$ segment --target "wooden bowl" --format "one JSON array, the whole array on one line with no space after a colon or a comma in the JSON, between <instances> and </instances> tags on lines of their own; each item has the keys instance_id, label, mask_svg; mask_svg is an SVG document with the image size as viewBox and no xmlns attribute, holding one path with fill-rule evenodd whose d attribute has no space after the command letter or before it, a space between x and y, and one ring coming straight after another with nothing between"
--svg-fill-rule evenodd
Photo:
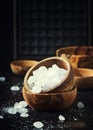
<instances>
[{"instance_id":1,"label":"wooden bowl","mask_svg":"<svg viewBox=\"0 0 93 130\"><path fill-rule=\"evenodd\" d=\"M27 102L30 107L36 110L61 110L66 108L70 106L74 101L76 97L77 93L77 88L73 86L73 82L74 80L72 75L70 63L65 59L58 57L50 57L52 58L47 58L39 62L39 63L28 70L24 78L24 86L22 90L22 93L25 100ZM41 66L46 66L47 68L51 66L52 65L54 64L57 64L58 66L67 70L67 73L65 77L62 81L60 86L58 86L52 90L50 90L46 92L42 92L38 94L32 92L27 83L27 81L30 75L32 75L32 72L37 69Z\"/></svg>"},{"instance_id":2,"label":"wooden bowl","mask_svg":"<svg viewBox=\"0 0 93 130\"><path fill-rule=\"evenodd\" d=\"M93 47L91 46L71 46L67 47L61 48L57 50L56 51L56 55L60 57L63 57L69 60L69 61L73 67L84 68L93 68Z\"/></svg>"},{"instance_id":3,"label":"wooden bowl","mask_svg":"<svg viewBox=\"0 0 93 130\"><path fill-rule=\"evenodd\" d=\"M93 46L70 46L66 47L60 48L56 50L56 55L60 57L63 53L64 54L68 55L69 58L71 55L93 55Z\"/></svg>"},{"instance_id":4,"label":"wooden bowl","mask_svg":"<svg viewBox=\"0 0 93 130\"><path fill-rule=\"evenodd\" d=\"M74 80L74 85L77 86L78 89L88 89L93 88L93 69L79 68L73 68L72 71L73 69L73 73L75 77Z\"/></svg>"},{"instance_id":5,"label":"wooden bowl","mask_svg":"<svg viewBox=\"0 0 93 130\"><path fill-rule=\"evenodd\" d=\"M47 90L47 92L50 91L56 92L54 91L58 92L61 91L65 91L73 88L73 84L74 78L73 80L74 77L72 73L72 69L70 64L66 59L58 57L49 57L51 58L47 58L39 62L37 62L39 63L29 69L25 76L24 80L24 84L27 89L28 87L27 81L29 77L29 76L33 75L33 73L32 75L33 71L37 70L38 68L42 66L46 66L48 68L52 66L54 64L58 65L59 67L67 70L67 74L66 72L64 79L61 81L59 86L54 86L54 89L52 90L48 89L50 90Z\"/></svg>"},{"instance_id":6,"label":"wooden bowl","mask_svg":"<svg viewBox=\"0 0 93 130\"><path fill-rule=\"evenodd\" d=\"M79 56L75 55L72 55L69 59L69 61L73 67L78 68L88 68L93 69L93 56L91 55L77 55Z\"/></svg>"},{"instance_id":7,"label":"wooden bowl","mask_svg":"<svg viewBox=\"0 0 93 130\"><path fill-rule=\"evenodd\" d=\"M18 75L25 75L28 69L33 66L37 64L39 62L35 60L14 60L16 61L12 61L10 64L10 65L12 72Z\"/></svg>"},{"instance_id":8,"label":"wooden bowl","mask_svg":"<svg viewBox=\"0 0 93 130\"><path fill-rule=\"evenodd\" d=\"M45 93L35 94L30 91L32 90L28 90L25 86L22 88L23 99L24 97L24 99L31 108L35 110L41 110L48 111L59 110L63 110L71 106L75 100L77 95L77 88L75 87L74 86L72 90L71 88L71 90L59 93Z\"/></svg>"}]
</instances>

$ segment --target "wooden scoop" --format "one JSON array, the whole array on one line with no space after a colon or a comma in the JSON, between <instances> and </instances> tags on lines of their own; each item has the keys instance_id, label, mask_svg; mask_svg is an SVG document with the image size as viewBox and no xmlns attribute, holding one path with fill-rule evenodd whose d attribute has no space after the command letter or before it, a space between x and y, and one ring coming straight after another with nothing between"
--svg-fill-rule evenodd
<instances>
[{"instance_id":1,"label":"wooden scoop","mask_svg":"<svg viewBox=\"0 0 93 130\"><path fill-rule=\"evenodd\" d=\"M10 67L13 73L19 75L25 75L28 69L37 64L39 62L35 60L14 60L16 61L12 61L10 64Z\"/></svg>"}]
</instances>

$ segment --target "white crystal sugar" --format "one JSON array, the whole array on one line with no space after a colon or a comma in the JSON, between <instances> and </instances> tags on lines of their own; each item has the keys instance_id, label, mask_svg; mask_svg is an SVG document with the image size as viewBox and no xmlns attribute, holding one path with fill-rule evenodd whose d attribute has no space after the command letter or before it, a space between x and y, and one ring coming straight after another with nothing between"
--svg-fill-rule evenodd
<instances>
[{"instance_id":1,"label":"white crystal sugar","mask_svg":"<svg viewBox=\"0 0 93 130\"><path fill-rule=\"evenodd\" d=\"M17 113L17 109L16 109L13 107L9 107L7 110L9 114L16 114Z\"/></svg>"},{"instance_id":2,"label":"white crystal sugar","mask_svg":"<svg viewBox=\"0 0 93 130\"><path fill-rule=\"evenodd\" d=\"M30 115L27 113L22 113L21 112L20 117L28 117Z\"/></svg>"},{"instance_id":3,"label":"white crystal sugar","mask_svg":"<svg viewBox=\"0 0 93 130\"><path fill-rule=\"evenodd\" d=\"M65 119L66 118L62 115L58 115L60 116L58 117L60 121L64 121Z\"/></svg>"},{"instance_id":4,"label":"white crystal sugar","mask_svg":"<svg viewBox=\"0 0 93 130\"><path fill-rule=\"evenodd\" d=\"M10 89L12 90L10 91L19 91L20 90L19 86L17 86L13 85Z\"/></svg>"},{"instance_id":5,"label":"white crystal sugar","mask_svg":"<svg viewBox=\"0 0 93 130\"><path fill-rule=\"evenodd\" d=\"M67 72L68 71L64 69L59 67L55 64L54 63L51 67L47 68L45 66L41 66L41 67L34 71L33 70L33 75L28 78L27 82L30 89L32 89L32 92L35 93L48 92L50 90L56 89L53 87L56 87L60 85L62 80L63 80Z\"/></svg>"},{"instance_id":6,"label":"white crystal sugar","mask_svg":"<svg viewBox=\"0 0 93 130\"><path fill-rule=\"evenodd\" d=\"M1 76L0 77L0 81L4 82L6 79L5 77Z\"/></svg>"},{"instance_id":7,"label":"white crystal sugar","mask_svg":"<svg viewBox=\"0 0 93 130\"><path fill-rule=\"evenodd\" d=\"M4 118L1 114L0 117L0 119L3 119Z\"/></svg>"},{"instance_id":8,"label":"white crystal sugar","mask_svg":"<svg viewBox=\"0 0 93 130\"><path fill-rule=\"evenodd\" d=\"M33 126L38 129L42 128L44 125L41 121L37 121L33 123Z\"/></svg>"},{"instance_id":9,"label":"white crystal sugar","mask_svg":"<svg viewBox=\"0 0 93 130\"><path fill-rule=\"evenodd\" d=\"M21 117L28 117L29 116L28 111L29 110L25 107L27 107L27 103L25 101L21 101L19 102L15 102L14 106L6 108L5 111L6 111L10 114L14 114L19 113Z\"/></svg>"},{"instance_id":10,"label":"white crystal sugar","mask_svg":"<svg viewBox=\"0 0 93 130\"><path fill-rule=\"evenodd\" d=\"M77 103L77 107L81 109L84 108L84 104L80 101Z\"/></svg>"}]
</instances>

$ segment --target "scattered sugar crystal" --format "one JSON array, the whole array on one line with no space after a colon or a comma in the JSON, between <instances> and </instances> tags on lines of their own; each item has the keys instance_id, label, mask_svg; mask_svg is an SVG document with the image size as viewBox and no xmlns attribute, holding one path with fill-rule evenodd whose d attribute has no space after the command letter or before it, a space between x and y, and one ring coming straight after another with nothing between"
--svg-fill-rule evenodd
<instances>
[{"instance_id":1,"label":"scattered sugar crystal","mask_svg":"<svg viewBox=\"0 0 93 130\"><path fill-rule=\"evenodd\" d=\"M60 121L64 121L65 119L66 118L62 115L58 115L60 116L58 117Z\"/></svg>"},{"instance_id":2,"label":"scattered sugar crystal","mask_svg":"<svg viewBox=\"0 0 93 130\"><path fill-rule=\"evenodd\" d=\"M75 122L77 119L78 118L74 118Z\"/></svg>"},{"instance_id":3,"label":"scattered sugar crystal","mask_svg":"<svg viewBox=\"0 0 93 130\"><path fill-rule=\"evenodd\" d=\"M40 121L37 121L33 123L33 126L38 129L42 128L43 126L44 128L44 124Z\"/></svg>"},{"instance_id":4,"label":"scattered sugar crystal","mask_svg":"<svg viewBox=\"0 0 93 130\"><path fill-rule=\"evenodd\" d=\"M0 79L0 81L4 82L5 81L5 77L1 76Z\"/></svg>"},{"instance_id":5,"label":"scattered sugar crystal","mask_svg":"<svg viewBox=\"0 0 93 130\"><path fill-rule=\"evenodd\" d=\"M28 109L24 107L27 107L27 103L25 101L21 101L19 102L15 102L14 106L13 107L9 107L5 109L4 110L10 114L16 114L18 112L19 113L21 117L28 117L30 115L26 112L28 112Z\"/></svg>"},{"instance_id":6,"label":"scattered sugar crystal","mask_svg":"<svg viewBox=\"0 0 93 130\"><path fill-rule=\"evenodd\" d=\"M65 75L67 72L68 71L62 68L60 68L55 64L54 63L51 67L47 68L45 66L41 66L41 67L34 71L33 70L33 75L29 77L27 82L30 89L32 89L32 92L37 93L43 92L47 92L54 89L61 84L62 80L64 79Z\"/></svg>"},{"instance_id":7,"label":"scattered sugar crystal","mask_svg":"<svg viewBox=\"0 0 93 130\"><path fill-rule=\"evenodd\" d=\"M14 107L16 109L22 108L21 107L18 102L15 102Z\"/></svg>"},{"instance_id":8,"label":"scattered sugar crystal","mask_svg":"<svg viewBox=\"0 0 93 130\"><path fill-rule=\"evenodd\" d=\"M27 107L27 105L26 101L20 101L19 104L21 107L22 108L23 107Z\"/></svg>"},{"instance_id":9,"label":"scattered sugar crystal","mask_svg":"<svg viewBox=\"0 0 93 130\"><path fill-rule=\"evenodd\" d=\"M16 114L17 112L17 110L13 107L9 107L8 109L8 113L11 114Z\"/></svg>"},{"instance_id":10,"label":"scattered sugar crystal","mask_svg":"<svg viewBox=\"0 0 93 130\"><path fill-rule=\"evenodd\" d=\"M27 112L27 109L25 108L27 105L28 104L23 101L19 102L20 103L16 102L14 105L14 108L18 111L16 112L22 113L23 112Z\"/></svg>"},{"instance_id":11,"label":"scattered sugar crystal","mask_svg":"<svg viewBox=\"0 0 93 130\"><path fill-rule=\"evenodd\" d=\"M20 117L28 117L30 115L27 113L22 113L21 112Z\"/></svg>"},{"instance_id":12,"label":"scattered sugar crystal","mask_svg":"<svg viewBox=\"0 0 93 130\"><path fill-rule=\"evenodd\" d=\"M77 103L77 107L81 109L84 108L84 105L81 101Z\"/></svg>"},{"instance_id":13,"label":"scattered sugar crystal","mask_svg":"<svg viewBox=\"0 0 93 130\"><path fill-rule=\"evenodd\" d=\"M10 89L13 91L19 91L20 90L19 86L12 86Z\"/></svg>"},{"instance_id":14,"label":"scattered sugar crystal","mask_svg":"<svg viewBox=\"0 0 93 130\"><path fill-rule=\"evenodd\" d=\"M16 111L22 114L23 113L27 113L28 111L28 109L26 108L21 108Z\"/></svg>"},{"instance_id":15,"label":"scattered sugar crystal","mask_svg":"<svg viewBox=\"0 0 93 130\"><path fill-rule=\"evenodd\" d=\"M4 118L1 114L0 117L0 119L3 119Z\"/></svg>"},{"instance_id":16,"label":"scattered sugar crystal","mask_svg":"<svg viewBox=\"0 0 93 130\"><path fill-rule=\"evenodd\" d=\"M27 105L28 104L24 101L19 101L21 102L15 102L14 106L15 110L16 108L18 112L22 110L23 109L24 111L24 109Z\"/></svg>"}]
</instances>

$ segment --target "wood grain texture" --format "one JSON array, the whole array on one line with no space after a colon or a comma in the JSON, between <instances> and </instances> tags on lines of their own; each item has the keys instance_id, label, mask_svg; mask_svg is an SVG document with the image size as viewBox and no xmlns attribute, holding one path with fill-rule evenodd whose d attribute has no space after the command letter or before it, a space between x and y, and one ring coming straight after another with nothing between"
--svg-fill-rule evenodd
<instances>
[{"instance_id":1,"label":"wood grain texture","mask_svg":"<svg viewBox=\"0 0 93 130\"><path fill-rule=\"evenodd\" d=\"M56 55L60 57L63 57L69 60L69 61L73 67L77 67L80 68L78 67L83 68L92 68L93 70L93 46L70 46L68 47L61 48L57 50L56 51Z\"/></svg>"},{"instance_id":2,"label":"wood grain texture","mask_svg":"<svg viewBox=\"0 0 93 130\"><path fill-rule=\"evenodd\" d=\"M57 56L61 56L61 54L71 55L69 56L74 55L93 55L93 46L70 46L66 47L60 48L56 50L56 54Z\"/></svg>"},{"instance_id":3,"label":"wood grain texture","mask_svg":"<svg viewBox=\"0 0 93 130\"><path fill-rule=\"evenodd\" d=\"M22 93L25 100L32 109L39 110L43 110L47 111L52 110L62 110L67 108L71 106L75 100L77 95L77 89L75 86L72 90L68 91L59 93L48 93L38 94L34 94L30 91L28 91L24 86L22 89Z\"/></svg>"},{"instance_id":4,"label":"wood grain texture","mask_svg":"<svg viewBox=\"0 0 93 130\"><path fill-rule=\"evenodd\" d=\"M16 61L12 61L10 64L10 67L13 73L17 74L18 75L25 75L29 68L30 68L38 63L38 61L34 60L14 60Z\"/></svg>"},{"instance_id":5,"label":"wood grain texture","mask_svg":"<svg viewBox=\"0 0 93 130\"><path fill-rule=\"evenodd\" d=\"M74 85L77 86L77 89L93 89L93 69L79 68L74 68L72 69L74 76Z\"/></svg>"},{"instance_id":6,"label":"wood grain texture","mask_svg":"<svg viewBox=\"0 0 93 130\"><path fill-rule=\"evenodd\" d=\"M71 105L74 101L77 95L77 89L78 88L74 87L74 77L72 71L72 69L70 63L66 59L59 57L49 57L51 58L47 58L39 62L39 63L28 70L24 78L24 86L22 90L22 93L24 98L30 107L36 110L60 110L65 109ZM32 93L32 92L27 83L27 81L30 75L32 75L32 72L37 69L41 66L43 66L43 65L47 67L47 68L53 65L53 64L57 64L58 66L67 70L67 74L61 84L61 85L54 89L48 92L42 93L44 92L42 92L38 94Z\"/></svg>"}]
</instances>

